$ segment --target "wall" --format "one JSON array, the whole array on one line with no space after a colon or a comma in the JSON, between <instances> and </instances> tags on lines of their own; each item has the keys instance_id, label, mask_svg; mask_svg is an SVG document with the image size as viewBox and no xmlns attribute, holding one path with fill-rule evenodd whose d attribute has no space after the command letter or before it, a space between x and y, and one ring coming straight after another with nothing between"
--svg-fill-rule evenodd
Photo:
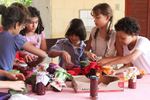
<instances>
[{"instance_id":1,"label":"wall","mask_svg":"<svg viewBox=\"0 0 150 100\"><path fill-rule=\"evenodd\" d=\"M79 11L85 9L90 9L94 8L92 7L99 3L104 2L109 3L112 8L114 12L114 23L119 19L124 16L125 10L125 0L33 0L33 4L32 5L36 7L40 10L43 22L45 27L45 31L47 38L53 38L60 37L64 37L65 32L69 23L71 19L75 18L79 18Z\"/></svg>"},{"instance_id":2,"label":"wall","mask_svg":"<svg viewBox=\"0 0 150 100\"><path fill-rule=\"evenodd\" d=\"M40 12L41 16L44 26L45 30L44 28L45 35L46 33L46 38L50 38L50 34L52 33L51 30L52 30L51 27L52 24L50 23L52 22L51 19L52 18L51 15L51 5L50 1L52 0L33 0L32 5L33 6L37 8Z\"/></svg>"},{"instance_id":3,"label":"wall","mask_svg":"<svg viewBox=\"0 0 150 100\"><path fill-rule=\"evenodd\" d=\"M63 37L65 32L67 28L67 26L72 18L79 18L79 10L84 9L91 9L97 4L101 2L105 2L109 4L112 8L114 13L114 23L119 19L124 16L125 11L124 7L125 9L125 1L123 0L51 0L52 6L51 4L52 12L52 33L51 37Z\"/></svg>"}]
</instances>

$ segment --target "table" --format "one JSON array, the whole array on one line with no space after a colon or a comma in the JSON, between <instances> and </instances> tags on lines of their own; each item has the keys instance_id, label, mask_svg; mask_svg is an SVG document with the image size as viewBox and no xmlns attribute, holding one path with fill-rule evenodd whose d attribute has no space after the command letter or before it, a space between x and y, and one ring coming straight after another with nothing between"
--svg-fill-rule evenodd
<instances>
[{"instance_id":1,"label":"table","mask_svg":"<svg viewBox=\"0 0 150 100\"><path fill-rule=\"evenodd\" d=\"M149 100L150 98L150 75L145 75L142 79L138 79L137 82L137 88L135 89L130 89L126 87L128 86L125 86L125 88L123 92L99 92L98 95L98 99L96 100L144 100L142 99L147 100ZM30 96L38 99L39 100L92 100L89 93L75 93L73 89L71 88L66 88L61 92L56 92L49 90L51 91L46 91L46 94L42 96L37 95L33 93L27 94Z\"/></svg>"}]
</instances>

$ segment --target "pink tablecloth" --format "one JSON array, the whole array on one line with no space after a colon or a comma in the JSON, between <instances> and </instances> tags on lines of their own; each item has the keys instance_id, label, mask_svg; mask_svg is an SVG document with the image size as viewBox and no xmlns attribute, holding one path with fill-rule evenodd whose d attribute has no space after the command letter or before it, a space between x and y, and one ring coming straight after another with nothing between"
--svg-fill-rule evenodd
<instances>
[{"instance_id":1,"label":"pink tablecloth","mask_svg":"<svg viewBox=\"0 0 150 100\"><path fill-rule=\"evenodd\" d=\"M149 100L150 98L150 75L145 75L142 79L138 79L137 82L137 88L135 89L130 89L126 87L125 88L123 92L99 92L98 95L98 100ZM89 95L91 94L87 93L74 93L73 89L69 88L68 88L66 89L65 89L61 92L46 91L46 94L43 96L39 96L32 93L28 95L35 98L37 98L39 100L91 100L90 96Z\"/></svg>"}]
</instances>

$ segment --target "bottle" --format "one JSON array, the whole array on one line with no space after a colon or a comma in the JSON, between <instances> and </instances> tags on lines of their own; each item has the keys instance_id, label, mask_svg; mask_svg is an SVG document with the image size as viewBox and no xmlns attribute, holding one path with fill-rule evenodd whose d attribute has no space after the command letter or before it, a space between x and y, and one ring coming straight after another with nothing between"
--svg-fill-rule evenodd
<instances>
[{"instance_id":1,"label":"bottle","mask_svg":"<svg viewBox=\"0 0 150 100\"><path fill-rule=\"evenodd\" d=\"M97 97L98 95L98 77L94 75L90 76L90 96L93 97Z\"/></svg>"},{"instance_id":2,"label":"bottle","mask_svg":"<svg viewBox=\"0 0 150 100\"><path fill-rule=\"evenodd\" d=\"M128 88L135 89L136 87L136 81L137 77L134 77L128 80Z\"/></svg>"}]
</instances>

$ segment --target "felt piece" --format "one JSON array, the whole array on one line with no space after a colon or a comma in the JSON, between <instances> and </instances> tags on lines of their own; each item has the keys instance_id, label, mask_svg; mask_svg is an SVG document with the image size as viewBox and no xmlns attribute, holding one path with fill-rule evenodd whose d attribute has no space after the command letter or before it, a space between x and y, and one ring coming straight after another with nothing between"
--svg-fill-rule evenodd
<instances>
[{"instance_id":1,"label":"felt piece","mask_svg":"<svg viewBox=\"0 0 150 100\"><path fill-rule=\"evenodd\" d=\"M82 74L81 73L81 68L77 67L79 68L73 68L69 70L67 70L68 73L75 76L76 75Z\"/></svg>"},{"instance_id":2,"label":"felt piece","mask_svg":"<svg viewBox=\"0 0 150 100\"><path fill-rule=\"evenodd\" d=\"M54 74L57 68L60 67L58 64L50 63L48 69L47 67L47 72L49 72L49 74Z\"/></svg>"}]
</instances>

